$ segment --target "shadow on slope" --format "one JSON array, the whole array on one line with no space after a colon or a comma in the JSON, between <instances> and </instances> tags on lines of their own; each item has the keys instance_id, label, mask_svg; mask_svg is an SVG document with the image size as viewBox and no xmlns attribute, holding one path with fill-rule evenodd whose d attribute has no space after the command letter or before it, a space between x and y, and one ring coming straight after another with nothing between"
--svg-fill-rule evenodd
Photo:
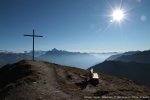
<instances>
[{"instance_id":1,"label":"shadow on slope","mask_svg":"<svg viewBox=\"0 0 150 100\"><path fill-rule=\"evenodd\" d=\"M150 79L149 81L150 73L149 75L150 68L150 64L147 64L135 62L127 62L129 63L118 61L105 61L105 62L98 64L94 66L92 66L95 71L102 73L111 75L119 77L127 78L133 80L142 84L150 86Z\"/></svg>"},{"instance_id":2,"label":"shadow on slope","mask_svg":"<svg viewBox=\"0 0 150 100\"><path fill-rule=\"evenodd\" d=\"M0 69L0 99L1 99L8 95L9 94L9 90L13 89L13 88L23 84L26 83L28 83L36 81L38 79L38 75L35 71L31 70L31 68L32 66L26 63L26 60L23 60L17 63L12 64L8 64L4 66L1 68Z\"/></svg>"}]
</instances>

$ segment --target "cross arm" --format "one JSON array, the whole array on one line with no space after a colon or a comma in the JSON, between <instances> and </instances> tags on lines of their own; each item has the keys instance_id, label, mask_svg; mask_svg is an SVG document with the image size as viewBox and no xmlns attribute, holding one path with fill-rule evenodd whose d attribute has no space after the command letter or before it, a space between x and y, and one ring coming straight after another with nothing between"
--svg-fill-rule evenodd
<instances>
[{"instance_id":1,"label":"cross arm","mask_svg":"<svg viewBox=\"0 0 150 100\"><path fill-rule=\"evenodd\" d=\"M31 36L38 37L42 37L44 36L36 35L23 35L26 36Z\"/></svg>"},{"instance_id":2,"label":"cross arm","mask_svg":"<svg viewBox=\"0 0 150 100\"><path fill-rule=\"evenodd\" d=\"M24 33L24 36L34 36L32 35L25 35Z\"/></svg>"},{"instance_id":3,"label":"cross arm","mask_svg":"<svg viewBox=\"0 0 150 100\"><path fill-rule=\"evenodd\" d=\"M34 37L44 37L39 35L38 35L34 35Z\"/></svg>"}]
</instances>

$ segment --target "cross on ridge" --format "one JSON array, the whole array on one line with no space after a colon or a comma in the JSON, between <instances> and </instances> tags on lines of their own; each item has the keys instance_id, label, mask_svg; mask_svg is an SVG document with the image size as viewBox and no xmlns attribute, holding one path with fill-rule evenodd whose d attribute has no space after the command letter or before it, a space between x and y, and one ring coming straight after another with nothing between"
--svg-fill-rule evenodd
<instances>
[{"instance_id":1,"label":"cross on ridge","mask_svg":"<svg viewBox=\"0 0 150 100\"><path fill-rule=\"evenodd\" d=\"M34 28L33 30L33 35L23 35L26 36L32 36L33 38L33 62L34 60L34 37L44 37L39 35L34 35Z\"/></svg>"}]
</instances>

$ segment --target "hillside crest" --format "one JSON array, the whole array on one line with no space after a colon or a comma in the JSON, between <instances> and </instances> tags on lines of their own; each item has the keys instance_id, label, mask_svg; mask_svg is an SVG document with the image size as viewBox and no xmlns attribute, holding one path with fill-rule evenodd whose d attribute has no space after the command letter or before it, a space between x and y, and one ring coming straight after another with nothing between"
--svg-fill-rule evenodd
<instances>
[{"instance_id":1,"label":"hillside crest","mask_svg":"<svg viewBox=\"0 0 150 100\"><path fill-rule=\"evenodd\" d=\"M145 96L150 97L150 88L133 82L133 81L121 78L119 78L99 73L98 74L100 78L99 79L99 84L95 86L88 81L89 76L89 72L90 71L77 68L66 66L59 65L57 64L40 61L36 61L22 60L22 61L12 64L8 64L0 69L0 99L3 100L14 100L18 99L33 100L39 99L50 100L64 100L62 99L71 100L69 99L75 100L84 99L85 96L99 96L100 98L103 96Z\"/></svg>"}]
</instances>

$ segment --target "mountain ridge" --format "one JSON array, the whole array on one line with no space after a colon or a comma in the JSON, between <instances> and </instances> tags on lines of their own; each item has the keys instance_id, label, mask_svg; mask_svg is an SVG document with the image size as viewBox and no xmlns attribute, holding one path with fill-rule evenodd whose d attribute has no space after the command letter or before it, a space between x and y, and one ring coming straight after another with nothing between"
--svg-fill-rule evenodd
<instances>
[{"instance_id":1,"label":"mountain ridge","mask_svg":"<svg viewBox=\"0 0 150 100\"><path fill-rule=\"evenodd\" d=\"M150 56L150 50L146 50L144 51L135 53L131 55L124 55L117 58L114 60L119 61L128 62L133 61L143 63L150 63L150 58L149 60Z\"/></svg>"},{"instance_id":2,"label":"mountain ridge","mask_svg":"<svg viewBox=\"0 0 150 100\"><path fill-rule=\"evenodd\" d=\"M146 63L135 62L135 61L130 62L114 61L105 61L103 62L98 64L94 66L91 67L97 72L103 73L106 74L115 76L119 77L126 78L130 79L145 85L150 86L150 82L149 78L150 76L149 72L150 68L150 64Z\"/></svg>"},{"instance_id":3,"label":"mountain ridge","mask_svg":"<svg viewBox=\"0 0 150 100\"><path fill-rule=\"evenodd\" d=\"M4 66L5 65L11 63L9 64L17 62L21 60L26 59L31 60L32 58L32 56L26 55L22 53L0 53L0 67ZM36 60L40 60L39 59L35 57Z\"/></svg>"},{"instance_id":4,"label":"mountain ridge","mask_svg":"<svg viewBox=\"0 0 150 100\"><path fill-rule=\"evenodd\" d=\"M113 55L107 58L106 60L109 60L107 61L112 60L118 59L117 58L122 56L125 55L131 55L139 52L141 51L130 51L120 54Z\"/></svg>"}]
</instances>

